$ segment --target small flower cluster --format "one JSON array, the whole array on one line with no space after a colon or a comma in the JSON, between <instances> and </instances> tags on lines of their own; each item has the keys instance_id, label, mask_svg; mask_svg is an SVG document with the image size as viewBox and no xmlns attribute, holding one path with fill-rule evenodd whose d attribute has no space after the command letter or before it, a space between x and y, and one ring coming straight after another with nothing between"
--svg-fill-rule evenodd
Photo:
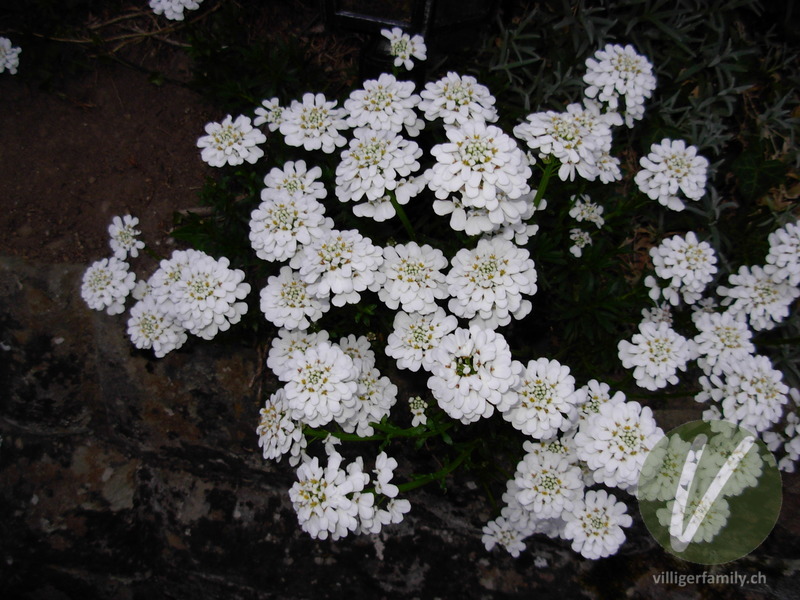
<instances>
[{"instance_id":1,"label":"small flower cluster","mask_svg":"<svg viewBox=\"0 0 800 600\"><path fill-rule=\"evenodd\" d=\"M11 40L4 37L0 37L0 73L7 71L12 75L17 73L19 62L19 55L21 52L21 48L13 46Z\"/></svg>"},{"instance_id":2,"label":"small flower cluster","mask_svg":"<svg viewBox=\"0 0 800 600\"><path fill-rule=\"evenodd\" d=\"M185 19L184 11L190 11L199 9L200 5L204 0L149 0L149 4L155 15L164 15L167 19L181 21Z\"/></svg>"},{"instance_id":3,"label":"small flower cluster","mask_svg":"<svg viewBox=\"0 0 800 600\"><path fill-rule=\"evenodd\" d=\"M137 256L144 243L138 239L138 219L129 215L114 218L109 228L110 244L115 256L95 262L83 273L82 296L90 308L105 311L109 314L121 314L125 309L125 302L130 294L136 301L130 309L128 333L134 346L141 349L151 349L158 358L183 346L189 334L208 340L239 322L247 310L247 304L242 301L250 291L250 285L244 282L244 272L238 269L231 269L227 258L216 259L198 250L175 251L169 259L162 260L158 269L145 281L136 282L136 276L125 259Z\"/></svg>"}]
</instances>

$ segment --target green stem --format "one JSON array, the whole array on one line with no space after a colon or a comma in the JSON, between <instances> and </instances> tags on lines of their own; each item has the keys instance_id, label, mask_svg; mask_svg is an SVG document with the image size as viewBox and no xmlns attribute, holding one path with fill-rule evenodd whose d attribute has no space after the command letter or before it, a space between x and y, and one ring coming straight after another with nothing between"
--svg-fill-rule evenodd
<instances>
[{"instance_id":1,"label":"green stem","mask_svg":"<svg viewBox=\"0 0 800 600\"><path fill-rule=\"evenodd\" d=\"M458 455L455 460L447 464L441 470L432 473L416 477L411 481L401 484L397 486L400 492L406 492L417 488L432 482L444 479L449 474L457 468L472 452L475 442L473 442Z\"/></svg>"},{"instance_id":2,"label":"green stem","mask_svg":"<svg viewBox=\"0 0 800 600\"><path fill-rule=\"evenodd\" d=\"M533 201L534 205L538 211L540 201L543 197L549 182L550 178L558 163L555 159L550 158L547 163L538 187L536 195Z\"/></svg>"},{"instance_id":3,"label":"green stem","mask_svg":"<svg viewBox=\"0 0 800 600\"><path fill-rule=\"evenodd\" d=\"M394 193L390 193L389 196L392 204L398 216L410 238L414 241L416 241L416 236L413 228L403 208L397 201Z\"/></svg>"}]
</instances>

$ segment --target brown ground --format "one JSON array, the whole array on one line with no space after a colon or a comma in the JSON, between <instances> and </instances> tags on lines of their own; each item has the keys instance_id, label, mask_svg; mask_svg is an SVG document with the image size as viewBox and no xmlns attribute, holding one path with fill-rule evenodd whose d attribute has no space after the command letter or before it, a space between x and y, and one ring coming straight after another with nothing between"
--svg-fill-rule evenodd
<instances>
[{"instance_id":1,"label":"brown ground","mask_svg":"<svg viewBox=\"0 0 800 600\"><path fill-rule=\"evenodd\" d=\"M170 43L146 39L128 45L117 55L146 69L162 73L168 82L158 86L149 82L146 73L112 62L93 60L88 73L69 81L55 92L46 92L23 82L22 77L0 72L0 203L0 253L51 263L88 263L109 255L107 229L113 217L130 213L139 218L144 241L155 246L166 243L174 211L197 206L196 194L213 169L202 162L196 142L207 122L221 120L225 115L207 105L198 94L170 80L185 83L191 80L191 63L185 50L174 44L182 42L180 28L163 35ZM265 3L260 28L269 35L302 36L313 48L315 62L330 61L325 70L337 69L336 61L352 61L356 51L325 31L316 1L308 0ZM133 26L144 30L173 25L170 21L154 19L150 12L132 4L129 10L142 11L139 17L123 22L127 30L100 29L108 37L129 32ZM91 16L91 20L110 19L116 15ZM24 48L19 69L25 68Z\"/></svg>"}]
</instances>

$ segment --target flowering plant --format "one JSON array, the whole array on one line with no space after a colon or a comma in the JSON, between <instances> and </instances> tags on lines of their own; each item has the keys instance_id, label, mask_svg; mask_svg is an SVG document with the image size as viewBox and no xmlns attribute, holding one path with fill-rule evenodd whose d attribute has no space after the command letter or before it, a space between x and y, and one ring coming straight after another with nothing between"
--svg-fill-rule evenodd
<instances>
[{"instance_id":1,"label":"flowering plant","mask_svg":"<svg viewBox=\"0 0 800 600\"><path fill-rule=\"evenodd\" d=\"M561 111L544 110L513 121L478 78L450 71L416 91L413 82L399 80L399 67L426 56L422 41L394 31L385 34L398 49L395 71L364 82L342 102L311 91L298 98L266 98L253 113L209 124L197 143L207 164L251 182L256 174L259 189L248 197L251 218L242 234L253 257L219 257L202 250L178 250L137 286L125 260L140 250L134 218L115 219L111 227L113 256L87 269L82 292L90 308L121 313L128 293L135 298L127 328L134 344L162 356L181 347L191 335L209 340L252 314L246 301L260 285L260 317L273 327L265 364L282 384L267 394L256 430L265 460L286 457L298 476L288 493L302 529L320 540L377 531L402 520L413 506L404 495L422 484L443 480L461 465L516 461L514 476L506 480L501 513L482 529L487 550L498 544L516 556L534 533L568 540L575 551L592 560L615 553L623 543L645 458L664 433L648 403L659 390L683 383L708 407L703 416L727 419L770 434L774 448L785 446L784 468L791 469L799 451L794 409L800 398L750 339L785 322L800 291L800 228L792 221L772 232L763 266L741 266L737 272L716 254L707 225L687 226L657 244L653 231L644 247L620 253L615 235L645 231L639 211L665 218L690 212L704 197L710 162L685 140L664 138L636 161L623 162L614 152L615 135L644 118L646 101L658 92L650 61L631 46L608 45L586 60L584 95ZM405 454L390 455L404 439L435 450L441 468L431 473L395 478ZM599 204L594 188L625 189L617 206ZM374 442L374 452L349 456L349 442ZM616 351L599 357L591 346L611 340ZM569 286L565 274L594 282L586 290ZM555 312L573 325L559 332ZM272 156L292 157L275 166Z\"/></svg>"}]
</instances>

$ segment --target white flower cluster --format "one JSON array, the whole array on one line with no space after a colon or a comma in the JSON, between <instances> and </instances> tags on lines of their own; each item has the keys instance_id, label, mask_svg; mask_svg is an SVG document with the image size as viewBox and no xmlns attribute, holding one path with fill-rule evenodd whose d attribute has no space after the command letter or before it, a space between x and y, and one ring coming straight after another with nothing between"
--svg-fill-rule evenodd
<instances>
[{"instance_id":1,"label":"white flower cluster","mask_svg":"<svg viewBox=\"0 0 800 600\"><path fill-rule=\"evenodd\" d=\"M135 229L138 219L129 215L114 217L109 227L110 245L116 256L95 262L83 273L82 296L91 309L104 310L109 314L122 314L128 296L132 295L136 300L130 310L127 331L135 348L152 349L157 358L183 346L190 334L208 340L240 321L248 307L243 301L250 291L250 285L244 282L244 272L238 269L231 269L228 258L216 259L202 252L194 250L176 250L170 258L161 261L158 269L145 281L136 282L136 277L125 260L128 256L135 257L144 245L137 237L140 232Z\"/></svg>"},{"instance_id":2,"label":"white flower cluster","mask_svg":"<svg viewBox=\"0 0 800 600\"><path fill-rule=\"evenodd\" d=\"M265 154L257 145L266 141L265 135L259 130L253 127L250 118L243 115L238 116L235 120L229 115L220 123L214 122L208 123L205 127L206 135L200 137L197 141L197 147L201 149L201 158L212 167L221 167L227 164L235 166L245 163L253 164Z\"/></svg>"},{"instance_id":3,"label":"white flower cluster","mask_svg":"<svg viewBox=\"0 0 800 600\"><path fill-rule=\"evenodd\" d=\"M203 0L149 0L149 4L155 15L159 15L163 14L167 19L181 21L185 19L184 10L198 10Z\"/></svg>"},{"instance_id":4,"label":"white flower cluster","mask_svg":"<svg viewBox=\"0 0 800 600\"><path fill-rule=\"evenodd\" d=\"M394 66L397 67L403 66L406 70L412 70L414 65L412 58L421 61L427 60L427 50L424 39L421 35L410 35L404 32L399 28L396 27L391 29L384 29L380 32L382 36L388 39L389 43L389 52L390 56L394 57Z\"/></svg>"},{"instance_id":5,"label":"white flower cluster","mask_svg":"<svg viewBox=\"0 0 800 600\"><path fill-rule=\"evenodd\" d=\"M716 264L717 260L713 248L706 242L699 242L694 232L689 232L684 236L677 235L663 241L659 246L651 248L650 252L657 277L669 283L661 289L653 276L647 276L644 284L650 288L650 297L656 302L662 297L672 305L677 306L681 299L687 304L693 304L701 299L706 287L712 280L717 271Z\"/></svg>"},{"instance_id":6,"label":"white flower cluster","mask_svg":"<svg viewBox=\"0 0 800 600\"><path fill-rule=\"evenodd\" d=\"M596 99L606 105L610 111L621 112L620 99L624 100L624 114L626 126L632 127L635 121L643 118L645 100L649 98L657 85L652 66L645 56L639 55L631 45L624 46L608 44L603 49L596 52L594 56L586 60L587 71L582 80L588 85L584 92L587 97Z\"/></svg>"},{"instance_id":7,"label":"white flower cluster","mask_svg":"<svg viewBox=\"0 0 800 600\"><path fill-rule=\"evenodd\" d=\"M683 140L672 140L665 138L659 143L652 144L648 155L639 159L642 169L636 174L634 180L640 190L653 200L657 200L662 205L672 210L683 211L686 205L678 195L679 191L688 199L697 201L704 195L707 177L708 160L697 154L697 147L687 145Z\"/></svg>"},{"instance_id":8,"label":"white flower cluster","mask_svg":"<svg viewBox=\"0 0 800 600\"><path fill-rule=\"evenodd\" d=\"M21 48L13 46L9 38L0 37L0 73L7 71L12 75L17 73L19 62L19 55L21 52Z\"/></svg>"},{"instance_id":9,"label":"white flower cluster","mask_svg":"<svg viewBox=\"0 0 800 600\"><path fill-rule=\"evenodd\" d=\"M620 125L622 121L618 113L614 112L601 113L599 107L592 100L587 100L585 104L575 103L568 105L566 112L547 111L529 114L525 122L516 126L513 131L515 136L521 139L542 158L551 156L561 162L558 173L559 179L573 181L576 174L590 181L600 178L606 182L616 179L618 162L609 155L612 142L612 126Z\"/></svg>"}]
</instances>

